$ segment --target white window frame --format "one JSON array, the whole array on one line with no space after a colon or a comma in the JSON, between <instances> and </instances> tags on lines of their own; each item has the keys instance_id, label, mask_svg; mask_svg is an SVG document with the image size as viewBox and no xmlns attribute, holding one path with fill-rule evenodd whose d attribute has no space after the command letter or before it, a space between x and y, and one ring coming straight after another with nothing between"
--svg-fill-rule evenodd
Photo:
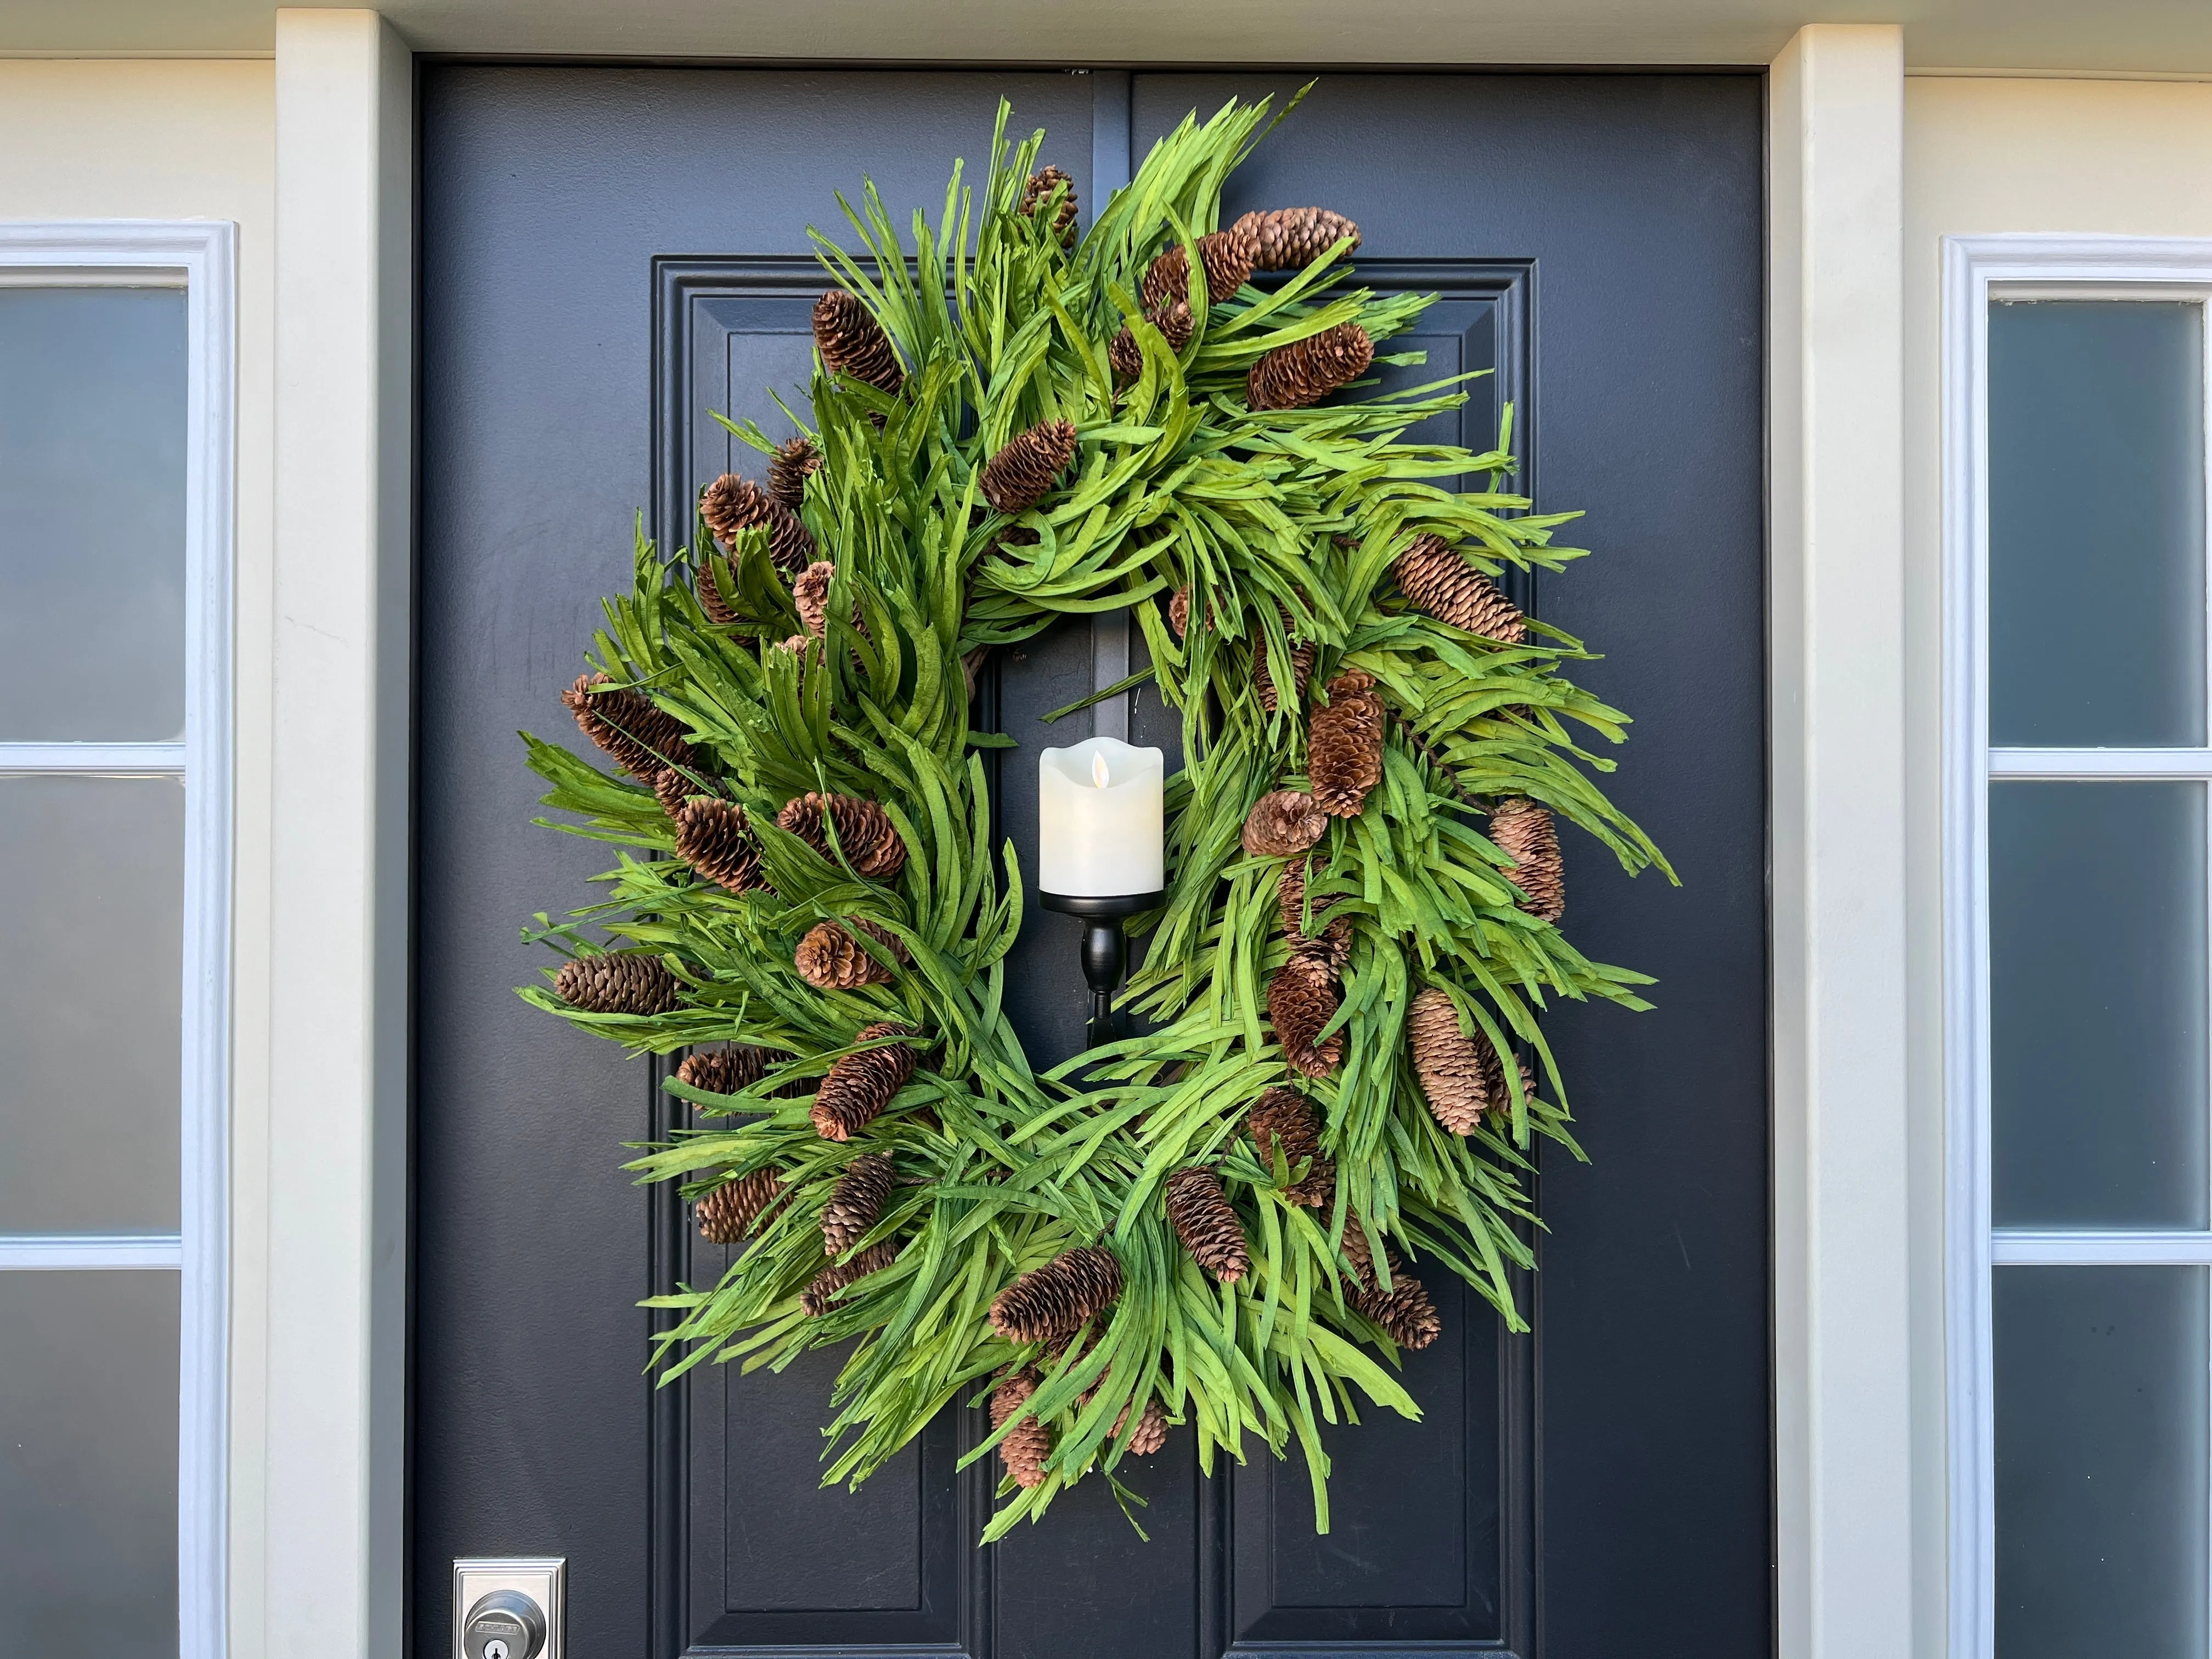
<instances>
[{"instance_id":1,"label":"white window frame","mask_svg":"<svg viewBox=\"0 0 2212 1659\"><path fill-rule=\"evenodd\" d=\"M220 1659L226 1650L230 1032L233 836L232 599L235 502L235 226L227 222L77 221L50 222L0 222L0 286L133 286L182 288L187 318L185 738L176 744L0 743L0 775L171 775L185 779L180 1227L175 1235L0 1235L0 1271L173 1268L179 1275L179 1600L180 1659Z\"/></svg>"},{"instance_id":2,"label":"white window frame","mask_svg":"<svg viewBox=\"0 0 2212 1659\"><path fill-rule=\"evenodd\" d=\"M2212 403L2212 240L2045 235L1946 237L1943 246L1944 809L1947 1396L1949 1504L1950 1659L1995 1659L1996 1603L1992 1270L1998 1266L2212 1265L2212 1231L1995 1230L1991 1224L1987 802L1991 781L2016 780L2212 780L2212 749L1995 749L1988 742L1988 314L1993 299L2190 300L2206 305L2204 386ZM2207 408L2208 448L2212 448L2212 408Z\"/></svg>"}]
</instances>

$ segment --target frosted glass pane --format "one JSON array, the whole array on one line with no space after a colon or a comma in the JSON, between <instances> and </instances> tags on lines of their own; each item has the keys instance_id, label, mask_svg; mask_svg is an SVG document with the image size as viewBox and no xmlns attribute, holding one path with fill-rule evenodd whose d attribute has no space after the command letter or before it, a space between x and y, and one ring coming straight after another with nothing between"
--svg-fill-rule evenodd
<instances>
[{"instance_id":1,"label":"frosted glass pane","mask_svg":"<svg viewBox=\"0 0 2212 1659\"><path fill-rule=\"evenodd\" d=\"M2202 307L2167 301L2038 301L1992 304L1989 319L1989 439L1990 738L2002 746L2196 745L2205 742L2205 528Z\"/></svg>"},{"instance_id":2,"label":"frosted glass pane","mask_svg":"<svg viewBox=\"0 0 2212 1659\"><path fill-rule=\"evenodd\" d=\"M2080 1659L2093 1653L2137 1659L2203 1659L2207 1643L2207 1283L2203 1267L2013 1267L1996 1270L1994 1304L1997 1659Z\"/></svg>"},{"instance_id":3,"label":"frosted glass pane","mask_svg":"<svg viewBox=\"0 0 2212 1659\"><path fill-rule=\"evenodd\" d=\"M0 1231L175 1231L179 1223L183 787L177 780L0 776Z\"/></svg>"},{"instance_id":4,"label":"frosted glass pane","mask_svg":"<svg viewBox=\"0 0 2212 1659\"><path fill-rule=\"evenodd\" d=\"M181 737L184 721L185 453L187 385L185 295L178 289L0 289L0 659L8 665L8 695L0 700L0 740L166 740Z\"/></svg>"},{"instance_id":5,"label":"frosted glass pane","mask_svg":"<svg viewBox=\"0 0 2212 1659\"><path fill-rule=\"evenodd\" d=\"M1996 1224L2203 1227L2207 1224L2206 812L2204 787L2197 782L2002 783L1991 786L1989 817L1994 1216Z\"/></svg>"},{"instance_id":6,"label":"frosted glass pane","mask_svg":"<svg viewBox=\"0 0 2212 1659\"><path fill-rule=\"evenodd\" d=\"M170 1272L0 1272L0 1659L52 1659L69 1655L175 1656L178 1652L177 1561L179 1330L177 1274Z\"/></svg>"}]
</instances>

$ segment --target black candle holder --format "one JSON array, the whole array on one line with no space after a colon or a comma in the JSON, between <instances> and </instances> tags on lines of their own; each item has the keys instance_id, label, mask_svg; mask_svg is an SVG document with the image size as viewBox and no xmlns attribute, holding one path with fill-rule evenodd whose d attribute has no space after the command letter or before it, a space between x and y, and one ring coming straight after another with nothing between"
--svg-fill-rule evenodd
<instances>
[{"instance_id":1,"label":"black candle holder","mask_svg":"<svg viewBox=\"0 0 2212 1659\"><path fill-rule=\"evenodd\" d=\"M1085 918L1086 924L1081 952L1085 977L1094 995L1093 1012L1087 1027L1086 1047L1095 1048L1115 1040L1118 1032L1110 1001L1126 971L1127 940L1121 923L1127 917L1159 908L1165 902L1164 890L1144 894L1115 896L1074 896L1040 892L1040 902L1045 908Z\"/></svg>"}]
</instances>

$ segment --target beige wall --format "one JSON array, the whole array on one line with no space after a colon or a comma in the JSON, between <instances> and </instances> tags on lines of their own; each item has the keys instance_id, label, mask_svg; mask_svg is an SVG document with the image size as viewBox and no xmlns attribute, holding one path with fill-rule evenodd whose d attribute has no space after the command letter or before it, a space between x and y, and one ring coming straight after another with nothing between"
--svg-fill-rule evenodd
<instances>
[{"instance_id":1,"label":"beige wall","mask_svg":"<svg viewBox=\"0 0 2212 1659\"><path fill-rule=\"evenodd\" d=\"M2212 237L2212 84L2170 82L1927 76L1907 80L1905 106L1905 335L1906 736L1911 1001L1910 1067L1916 1537L1940 1541L1945 1535L1942 811L1942 629L1941 243L1946 235L2032 233ZM1943 1651L1946 1559L1941 1547L1916 1551L1915 1651L1931 1659Z\"/></svg>"},{"instance_id":2,"label":"beige wall","mask_svg":"<svg viewBox=\"0 0 2212 1659\"><path fill-rule=\"evenodd\" d=\"M266 61L0 61L0 219L125 218L233 220L238 231L238 422L235 600L236 836L234 1036L230 1550L232 1652L243 1656L264 1652L259 1616L266 1267L267 1033L271 686L273 359L275 174L273 64Z\"/></svg>"}]
</instances>

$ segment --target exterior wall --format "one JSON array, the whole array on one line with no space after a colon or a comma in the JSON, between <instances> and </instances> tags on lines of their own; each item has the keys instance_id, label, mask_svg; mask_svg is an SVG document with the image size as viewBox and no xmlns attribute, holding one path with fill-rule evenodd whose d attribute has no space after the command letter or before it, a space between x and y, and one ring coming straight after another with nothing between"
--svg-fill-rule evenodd
<instances>
[{"instance_id":1,"label":"exterior wall","mask_svg":"<svg viewBox=\"0 0 2212 1659\"><path fill-rule=\"evenodd\" d=\"M2129 81L1917 76L1905 82L1904 219L1905 508L1905 660L1909 986L1909 1063L1914 1504L1914 1651L1930 1659L1944 1651L1948 1565L1942 1546L1947 1516L1944 1213L1942 751L1942 238L2010 232L2212 237L2212 84Z\"/></svg>"},{"instance_id":2,"label":"exterior wall","mask_svg":"<svg viewBox=\"0 0 2212 1659\"><path fill-rule=\"evenodd\" d=\"M229 1495L230 1623L234 1653L259 1654L267 1267L267 1133L273 577L272 483L275 231L274 69L268 61L0 61L0 219L223 219L238 224L238 426L235 569L235 852L234 945Z\"/></svg>"}]
</instances>

